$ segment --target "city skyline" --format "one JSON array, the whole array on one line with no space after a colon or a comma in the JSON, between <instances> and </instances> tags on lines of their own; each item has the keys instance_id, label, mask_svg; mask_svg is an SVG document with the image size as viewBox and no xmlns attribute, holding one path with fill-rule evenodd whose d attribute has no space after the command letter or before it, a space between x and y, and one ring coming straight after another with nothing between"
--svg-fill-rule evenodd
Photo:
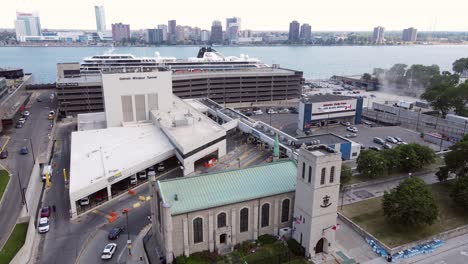
<instances>
[{"instance_id":1,"label":"city skyline","mask_svg":"<svg viewBox=\"0 0 468 264\"><path fill-rule=\"evenodd\" d=\"M155 6L154 2L147 0L137 0L131 3L125 2L112 3L102 0L96 0L85 3L74 1L63 2L55 0L34 0L28 1L24 0L3 5L0 20L0 28L13 28L16 11L23 12L37 11L41 18L41 24L44 29L77 29L92 30L96 28L94 5L102 5L106 10L106 25L109 29L111 24L120 22L131 25L132 29L142 29L153 28L157 25L165 23L169 20L177 20L178 25L196 26L205 29L210 29L213 20L224 20L229 17L240 17L242 21L242 29L248 29L260 31L287 31L290 22L295 19L300 23L309 23L315 31L371 31L375 25L383 25L387 31L399 31L411 26L417 28L421 31L468 31L468 19L463 12L468 4L458 0L449 0L443 4L418 1L409 2L400 0L380 4L377 11L369 0L362 0L352 3L333 0L324 3L316 4L300 0L294 2L289 5L271 5L261 0L254 3L241 0L233 4L223 4L223 8L215 8L219 5L215 2L201 6L197 2L185 1L176 5L164 4L157 6L165 11L155 14L152 8L140 8ZM310 10L322 10L319 12L310 12ZM309 7L297 9L296 6ZM341 9L335 9L338 4Z\"/></svg>"}]
</instances>

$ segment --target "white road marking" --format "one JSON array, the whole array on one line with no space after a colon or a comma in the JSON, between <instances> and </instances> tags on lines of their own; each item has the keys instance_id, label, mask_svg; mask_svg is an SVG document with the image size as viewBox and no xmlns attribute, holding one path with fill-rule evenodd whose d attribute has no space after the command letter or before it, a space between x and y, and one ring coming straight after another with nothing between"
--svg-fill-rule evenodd
<instances>
[{"instance_id":1,"label":"white road marking","mask_svg":"<svg viewBox=\"0 0 468 264\"><path fill-rule=\"evenodd\" d=\"M124 246L119 254L117 261L117 263L124 263L126 262L121 262L121 259L123 255L123 253L125 253L127 248L125 247Z\"/></svg>"}]
</instances>

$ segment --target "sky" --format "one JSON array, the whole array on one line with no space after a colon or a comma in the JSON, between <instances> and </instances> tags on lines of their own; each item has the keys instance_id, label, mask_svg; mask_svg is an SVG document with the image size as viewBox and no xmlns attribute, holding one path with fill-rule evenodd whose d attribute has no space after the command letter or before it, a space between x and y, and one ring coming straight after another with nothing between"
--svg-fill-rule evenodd
<instances>
[{"instance_id":1,"label":"sky","mask_svg":"<svg viewBox=\"0 0 468 264\"><path fill-rule=\"evenodd\" d=\"M136 0L1 0L0 15L0 28L13 28L16 11L25 12L38 11L43 29L96 29L94 9L94 5L103 5L105 9L108 30L112 23L120 22L130 24L131 30L153 28L158 24L166 24L169 19L176 19L178 25L198 26L204 29L209 29L213 20L221 20L225 28L225 18L235 16L242 18L242 29L261 30L288 30L290 21L294 20L312 25L312 31L371 31L374 26L382 25L388 30L400 30L412 26L417 28L421 31L468 31L467 0L446 0L442 1L430 0L293 0L286 1L269 0Z\"/></svg>"}]
</instances>

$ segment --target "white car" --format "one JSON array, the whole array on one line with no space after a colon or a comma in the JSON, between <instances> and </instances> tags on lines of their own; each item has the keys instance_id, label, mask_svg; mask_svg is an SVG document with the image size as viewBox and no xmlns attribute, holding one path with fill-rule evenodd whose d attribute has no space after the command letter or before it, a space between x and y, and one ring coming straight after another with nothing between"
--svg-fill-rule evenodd
<instances>
[{"instance_id":1,"label":"white car","mask_svg":"<svg viewBox=\"0 0 468 264\"><path fill-rule=\"evenodd\" d=\"M28 117L30 116L30 112L28 111L24 111L23 114L23 116Z\"/></svg>"},{"instance_id":2,"label":"white car","mask_svg":"<svg viewBox=\"0 0 468 264\"><path fill-rule=\"evenodd\" d=\"M79 202L81 206L89 205L90 203L90 201L88 197L87 197L80 199Z\"/></svg>"},{"instance_id":3,"label":"white car","mask_svg":"<svg viewBox=\"0 0 468 264\"><path fill-rule=\"evenodd\" d=\"M257 110L253 111L254 115L262 115L263 114L262 110Z\"/></svg>"},{"instance_id":4,"label":"white car","mask_svg":"<svg viewBox=\"0 0 468 264\"><path fill-rule=\"evenodd\" d=\"M38 232L41 233L45 233L49 231L49 221L47 217L42 217L44 218L40 218L38 228Z\"/></svg>"},{"instance_id":5,"label":"white car","mask_svg":"<svg viewBox=\"0 0 468 264\"><path fill-rule=\"evenodd\" d=\"M398 142L396 139L390 136L387 136L386 139L386 141L394 144L397 144Z\"/></svg>"},{"instance_id":6,"label":"white car","mask_svg":"<svg viewBox=\"0 0 468 264\"><path fill-rule=\"evenodd\" d=\"M274 109L269 109L267 113L270 114L277 114L277 111L273 110Z\"/></svg>"},{"instance_id":7,"label":"white car","mask_svg":"<svg viewBox=\"0 0 468 264\"><path fill-rule=\"evenodd\" d=\"M18 122L19 123L24 124L26 120L24 117L23 117L19 119Z\"/></svg>"},{"instance_id":8,"label":"white car","mask_svg":"<svg viewBox=\"0 0 468 264\"><path fill-rule=\"evenodd\" d=\"M138 178L142 179L146 179L147 178L147 174L146 170L145 170L138 172Z\"/></svg>"},{"instance_id":9,"label":"white car","mask_svg":"<svg viewBox=\"0 0 468 264\"><path fill-rule=\"evenodd\" d=\"M352 127L350 126L346 128L346 130L353 133L357 133L358 131L359 130L355 127Z\"/></svg>"},{"instance_id":10,"label":"white car","mask_svg":"<svg viewBox=\"0 0 468 264\"><path fill-rule=\"evenodd\" d=\"M117 246L117 244L115 243L110 243L106 245L102 253L101 258L102 259L111 259L116 250Z\"/></svg>"}]
</instances>

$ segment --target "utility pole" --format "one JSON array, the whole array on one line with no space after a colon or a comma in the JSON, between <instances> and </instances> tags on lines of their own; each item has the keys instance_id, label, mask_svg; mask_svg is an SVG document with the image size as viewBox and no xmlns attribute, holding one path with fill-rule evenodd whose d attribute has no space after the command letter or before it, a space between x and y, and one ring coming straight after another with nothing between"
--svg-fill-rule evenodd
<instances>
[{"instance_id":1,"label":"utility pole","mask_svg":"<svg viewBox=\"0 0 468 264\"><path fill-rule=\"evenodd\" d=\"M123 212L121 213L126 215L126 221L127 237L127 243L128 251L128 255L131 256L131 243L129 230L128 223L128 217L129 209L127 208L122 211Z\"/></svg>"}]
</instances>

